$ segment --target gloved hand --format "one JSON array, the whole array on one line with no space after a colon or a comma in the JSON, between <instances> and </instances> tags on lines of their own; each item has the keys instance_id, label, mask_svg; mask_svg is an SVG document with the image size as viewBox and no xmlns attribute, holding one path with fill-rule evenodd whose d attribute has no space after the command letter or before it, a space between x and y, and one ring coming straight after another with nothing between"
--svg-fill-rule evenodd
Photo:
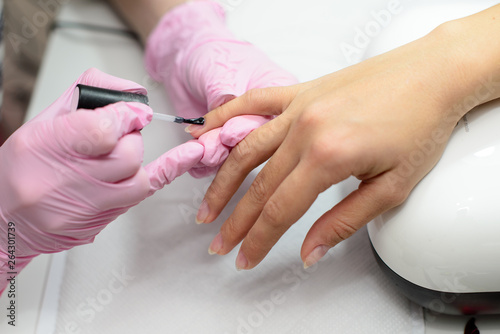
<instances>
[{"instance_id":1,"label":"gloved hand","mask_svg":"<svg viewBox=\"0 0 500 334\"><path fill-rule=\"evenodd\" d=\"M199 162L203 154L203 147L194 141L188 142L166 153L146 167L141 167L143 152L142 136L139 132L152 118L152 110L143 104L122 102L94 110L70 111L72 94L77 83L146 94L145 89L129 81L119 79L94 70L88 70L54 103L32 120L26 123L8 139L0 149L0 293L4 289L11 272L20 272L37 254L58 252L79 245L92 242L97 234L110 222Z\"/></svg>"},{"instance_id":2,"label":"gloved hand","mask_svg":"<svg viewBox=\"0 0 500 334\"><path fill-rule=\"evenodd\" d=\"M235 117L226 122L223 127L217 128L209 131L198 138L198 142L204 147L204 154L200 162L188 171L194 178L199 178L214 174L224 162L232 148L238 144L242 140L252 131L269 121L272 117L254 115Z\"/></svg>"},{"instance_id":3,"label":"gloved hand","mask_svg":"<svg viewBox=\"0 0 500 334\"><path fill-rule=\"evenodd\" d=\"M183 117L198 117L253 88L291 85L297 83L296 78L273 62L261 51L252 44L238 40L226 27L224 11L220 5L213 1L193 1L178 6L166 14L151 34L146 45L146 68L152 77L165 85L167 93L177 113ZM191 170L190 174L196 177L206 176L216 171L227 156L229 150L254 129L270 119L255 120L260 116L241 116L223 127L224 138L219 138L214 132L199 139L205 148L205 156L195 169Z\"/></svg>"}]
</instances>

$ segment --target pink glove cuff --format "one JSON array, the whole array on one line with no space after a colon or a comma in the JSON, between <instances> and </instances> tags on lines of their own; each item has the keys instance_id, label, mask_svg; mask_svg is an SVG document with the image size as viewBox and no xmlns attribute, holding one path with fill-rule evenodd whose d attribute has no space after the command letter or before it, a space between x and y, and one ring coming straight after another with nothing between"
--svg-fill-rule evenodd
<instances>
[{"instance_id":1,"label":"pink glove cuff","mask_svg":"<svg viewBox=\"0 0 500 334\"><path fill-rule=\"evenodd\" d=\"M185 55L190 53L193 49L203 43L214 39L214 35L221 39L235 40L235 37L225 28L225 14L223 8L217 3L213 1L209 1L200 0L186 3L178 6L166 14L161 20L151 34L147 42L145 56L146 68L151 76L160 83L164 78L174 74L182 76L179 72L185 66L180 66L185 59Z\"/></svg>"},{"instance_id":2,"label":"pink glove cuff","mask_svg":"<svg viewBox=\"0 0 500 334\"><path fill-rule=\"evenodd\" d=\"M198 117L253 88L288 85L296 83L296 79L289 73L279 67L260 50L250 43L238 40L226 27L224 14L221 6L213 1L194 1L179 6L164 16L152 33L147 43L145 60L147 69L153 78L163 83L177 113L183 117Z\"/></svg>"}]
</instances>

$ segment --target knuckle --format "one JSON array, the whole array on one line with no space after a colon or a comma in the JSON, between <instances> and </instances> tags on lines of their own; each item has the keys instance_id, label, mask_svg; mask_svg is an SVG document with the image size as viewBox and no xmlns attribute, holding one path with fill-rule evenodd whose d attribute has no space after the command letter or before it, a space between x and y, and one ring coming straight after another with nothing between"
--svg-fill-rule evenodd
<instances>
[{"instance_id":1,"label":"knuckle","mask_svg":"<svg viewBox=\"0 0 500 334\"><path fill-rule=\"evenodd\" d=\"M99 148L105 151L109 151L113 149L116 145L118 141L118 139L115 134L103 132L98 128L94 128L92 132L96 134L96 138L101 138L99 141L99 139L95 141L95 144L96 148Z\"/></svg>"},{"instance_id":2,"label":"knuckle","mask_svg":"<svg viewBox=\"0 0 500 334\"><path fill-rule=\"evenodd\" d=\"M254 150L252 148L253 145L251 144L250 140L244 139L232 149L233 154L232 154L237 163L237 165L244 164L248 164L248 162L252 160Z\"/></svg>"},{"instance_id":3,"label":"knuckle","mask_svg":"<svg viewBox=\"0 0 500 334\"><path fill-rule=\"evenodd\" d=\"M138 189L136 194L137 198L136 202L138 203L141 201L146 197L150 190L150 181L148 172L143 168L140 168L137 173L136 175L137 179Z\"/></svg>"},{"instance_id":4,"label":"knuckle","mask_svg":"<svg viewBox=\"0 0 500 334\"><path fill-rule=\"evenodd\" d=\"M262 204L266 202L268 196L267 195L267 189L265 181L263 177L259 174L254 180L248 192L251 199L254 203L258 204ZM269 205L269 201L266 205L266 206Z\"/></svg>"},{"instance_id":5,"label":"knuckle","mask_svg":"<svg viewBox=\"0 0 500 334\"><path fill-rule=\"evenodd\" d=\"M16 156L20 156L27 153L32 146L31 141L24 131L23 132L19 131L19 133L15 135L14 135L9 138L11 147L14 155Z\"/></svg>"},{"instance_id":6,"label":"knuckle","mask_svg":"<svg viewBox=\"0 0 500 334\"><path fill-rule=\"evenodd\" d=\"M338 145L334 145L331 141L331 139L322 136L318 138L311 143L310 153L312 157L322 161L329 158L335 157L341 154L341 149Z\"/></svg>"},{"instance_id":7,"label":"knuckle","mask_svg":"<svg viewBox=\"0 0 500 334\"><path fill-rule=\"evenodd\" d=\"M331 166L332 163L335 163L340 166L346 164L351 158L352 152L347 148L345 144L340 144L332 138L325 136L321 136L315 139L310 145L308 159L313 165L318 166Z\"/></svg>"},{"instance_id":8,"label":"knuckle","mask_svg":"<svg viewBox=\"0 0 500 334\"><path fill-rule=\"evenodd\" d=\"M341 241L345 240L354 234L357 230L357 228L346 220L338 217L328 226L330 227L329 236L331 239L330 244L334 245Z\"/></svg>"},{"instance_id":9,"label":"knuckle","mask_svg":"<svg viewBox=\"0 0 500 334\"><path fill-rule=\"evenodd\" d=\"M321 107L317 104L311 101L311 104L306 107L302 113L298 116L297 121L298 126L303 127L306 129L310 129L312 125L313 126L324 121L324 112Z\"/></svg>"},{"instance_id":10,"label":"knuckle","mask_svg":"<svg viewBox=\"0 0 500 334\"><path fill-rule=\"evenodd\" d=\"M260 101L265 100L267 93L268 90L264 88L253 88L249 90L242 96L244 97L244 101L242 101L251 105L254 105Z\"/></svg>"},{"instance_id":11,"label":"knuckle","mask_svg":"<svg viewBox=\"0 0 500 334\"><path fill-rule=\"evenodd\" d=\"M388 207L391 208L399 205L403 203L407 198L409 194L409 191L407 191L403 188L395 190L386 192L383 199L383 204Z\"/></svg>"},{"instance_id":12,"label":"knuckle","mask_svg":"<svg viewBox=\"0 0 500 334\"><path fill-rule=\"evenodd\" d=\"M228 243L231 244L235 241L239 241L244 235L244 233L237 222L231 215L222 226L220 231L222 235L224 240Z\"/></svg>"},{"instance_id":13,"label":"knuckle","mask_svg":"<svg viewBox=\"0 0 500 334\"><path fill-rule=\"evenodd\" d=\"M54 189L46 188L40 182L36 180L31 177L27 177L22 180L18 180L14 183L11 184L11 190L12 188L11 197L16 199L16 205L18 209L23 210L28 210L39 205L46 196L46 192Z\"/></svg>"},{"instance_id":14,"label":"knuckle","mask_svg":"<svg viewBox=\"0 0 500 334\"><path fill-rule=\"evenodd\" d=\"M267 226L274 230L281 230L283 225L283 211L280 205L275 201L271 199L267 202L262 211L261 215Z\"/></svg>"},{"instance_id":15,"label":"knuckle","mask_svg":"<svg viewBox=\"0 0 500 334\"><path fill-rule=\"evenodd\" d=\"M317 137L311 142L308 157L312 164L319 166L333 167L331 166L334 165L338 168L350 168L355 163L359 163L363 160L359 156L363 153L363 148L358 146L352 139L339 133L337 134L324 134Z\"/></svg>"},{"instance_id":16,"label":"knuckle","mask_svg":"<svg viewBox=\"0 0 500 334\"><path fill-rule=\"evenodd\" d=\"M220 200L221 199L225 197L226 193L227 185L228 185L227 178L221 177L223 178L220 177L219 173L211 184L206 193L205 198L211 202Z\"/></svg>"},{"instance_id":17,"label":"knuckle","mask_svg":"<svg viewBox=\"0 0 500 334\"><path fill-rule=\"evenodd\" d=\"M263 246L263 242L267 236L257 230L253 229L252 232L247 235L244 241L244 243L245 253L248 258L252 257L256 257L256 254L259 254L262 250Z\"/></svg>"}]
</instances>

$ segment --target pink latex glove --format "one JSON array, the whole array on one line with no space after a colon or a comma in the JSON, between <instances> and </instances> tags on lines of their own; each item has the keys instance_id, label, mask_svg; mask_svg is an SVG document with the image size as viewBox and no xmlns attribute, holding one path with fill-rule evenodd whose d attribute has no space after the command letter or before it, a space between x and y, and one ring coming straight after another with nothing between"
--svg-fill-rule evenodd
<instances>
[{"instance_id":1,"label":"pink latex glove","mask_svg":"<svg viewBox=\"0 0 500 334\"><path fill-rule=\"evenodd\" d=\"M39 253L51 253L69 249L75 246L92 242L97 234L109 223L135 205L198 163L204 152L203 146L193 141L183 144L166 153L146 167L141 167L143 152L142 138L139 132L152 118L152 110L143 104L122 102L94 110L70 111L72 94L77 83L112 89L146 94L146 90L137 84L110 76L93 69L86 72L54 103L32 120L25 124L0 147L0 294L12 272L18 273Z\"/></svg>"},{"instance_id":2,"label":"pink latex glove","mask_svg":"<svg viewBox=\"0 0 500 334\"><path fill-rule=\"evenodd\" d=\"M289 85L297 82L296 78L276 64L260 50L250 43L238 40L226 27L224 9L215 1L193 1L177 6L165 15L151 34L146 44L146 68L152 77L165 85L167 92L178 114L183 117L200 117L209 111L252 88Z\"/></svg>"},{"instance_id":3,"label":"pink latex glove","mask_svg":"<svg viewBox=\"0 0 500 334\"><path fill-rule=\"evenodd\" d=\"M235 117L226 122L223 127L214 129L204 134L198 138L198 142L204 146L204 155L198 164L188 171L193 177L198 178L204 177L216 173L219 168L226 159L231 149L247 136L250 132L269 121L272 118L255 115L249 115Z\"/></svg>"},{"instance_id":4,"label":"pink latex glove","mask_svg":"<svg viewBox=\"0 0 500 334\"><path fill-rule=\"evenodd\" d=\"M146 67L151 76L156 80L163 83L177 113L183 117L201 117L208 111L221 105L253 88L263 88L273 86L284 86L297 83L297 79L272 61L261 51L252 44L238 40L226 27L224 9L215 1L193 1L178 6L165 15L149 37L146 47ZM200 142L205 148L205 154L202 161L189 173L197 178L213 174L226 158L230 150L249 133L257 127L267 122L269 118L255 119L262 116L239 116L223 127L224 138L218 138L216 129L200 137Z\"/></svg>"}]
</instances>

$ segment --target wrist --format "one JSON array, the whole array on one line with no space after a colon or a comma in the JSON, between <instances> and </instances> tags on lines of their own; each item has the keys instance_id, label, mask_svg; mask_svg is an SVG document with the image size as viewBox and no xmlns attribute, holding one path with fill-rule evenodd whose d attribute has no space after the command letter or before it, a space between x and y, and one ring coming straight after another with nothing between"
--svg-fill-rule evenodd
<instances>
[{"instance_id":1,"label":"wrist","mask_svg":"<svg viewBox=\"0 0 500 334\"><path fill-rule=\"evenodd\" d=\"M449 98L449 103L459 118L476 106L500 97L500 24L499 20L495 20L495 15L500 13L500 6L495 6L482 12L463 18L447 22L441 25L428 35L443 46L444 53L443 63L449 62L448 66L443 64L443 68L448 68L449 84L446 96Z\"/></svg>"}]
</instances>

